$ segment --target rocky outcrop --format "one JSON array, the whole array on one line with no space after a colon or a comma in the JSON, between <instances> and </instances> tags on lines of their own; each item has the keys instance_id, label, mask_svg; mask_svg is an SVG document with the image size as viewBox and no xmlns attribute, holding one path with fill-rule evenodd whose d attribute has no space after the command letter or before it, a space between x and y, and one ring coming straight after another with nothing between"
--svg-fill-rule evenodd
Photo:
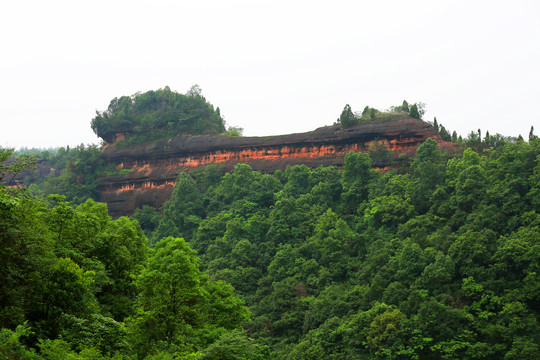
<instances>
[{"instance_id":1,"label":"rocky outcrop","mask_svg":"<svg viewBox=\"0 0 540 360\"><path fill-rule=\"evenodd\" d=\"M145 205L160 207L171 195L178 173L190 170L213 163L223 164L227 169L232 169L237 163L246 163L256 170L271 172L289 165L304 164L311 167L332 165L341 166L345 155L351 151L360 152L373 151L374 167L382 169L395 166L396 162L413 155L418 145L430 137L438 141L442 150L448 150L454 146L442 140L431 125L420 120L408 118L390 122L359 125L344 130L337 126L327 126L311 132L269 137L231 137L220 135L178 136L173 139L130 148L119 149L112 146L106 146L104 150L106 161L115 165L120 174L100 177L98 184L100 195L99 200L108 203L110 215L115 216L131 214L136 208ZM393 156L377 156L378 153L386 155L389 150Z\"/></svg>"}]
</instances>

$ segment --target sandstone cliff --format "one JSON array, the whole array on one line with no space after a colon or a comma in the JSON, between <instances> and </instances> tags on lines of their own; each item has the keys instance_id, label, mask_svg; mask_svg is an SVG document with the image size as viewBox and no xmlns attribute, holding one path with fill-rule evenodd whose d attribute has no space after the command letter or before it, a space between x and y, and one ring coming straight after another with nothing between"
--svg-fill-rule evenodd
<instances>
[{"instance_id":1,"label":"sandstone cliff","mask_svg":"<svg viewBox=\"0 0 540 360\"><path fill-rule=\"evenodd\" d=\"M373 151L377 149L391 151L394 155L374 159L374 167L383 169L393 165L397 160L414 155L417 146L429 137L436 139L444 152L455 145L443 141L430 124L413 118L407 118L401 120L383 123L358 125L348 129L342 129L338 126L327 126L311 132L269 137L231 137L220 135L178 136L173 139L131 148L118 149L110 145L105 147L103 153L107 162L115 165L117 169L122 170L122 175L101 176L98 183L99 201L107 202L111 216L129 215L138 207L145 205L160 207L171 195L178 173L213 163L222 163L228 170L238 163L246 163L256 170L271 172L277 169L283 169L288 165L303 164L313 167L323 165L343 166L343 156L352 151Z\"/></svg>"}]
</instances>

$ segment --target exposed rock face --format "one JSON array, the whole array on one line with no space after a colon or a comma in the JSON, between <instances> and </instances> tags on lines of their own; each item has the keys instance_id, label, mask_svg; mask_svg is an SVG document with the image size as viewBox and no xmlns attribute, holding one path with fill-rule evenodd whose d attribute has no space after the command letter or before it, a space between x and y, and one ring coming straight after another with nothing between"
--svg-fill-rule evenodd
<instances>
[{"instance_id":1,"label":"exposed rock face","mask_svg":"<svg viewBox=\"0 0 540 360\"><path fill-rule=\"evenodd\" d=\"M158 142L133 148L118 149L108 145L103 151L107 162L115 164L119 170L130 170L126 174L100 177L99 181L100 201L108 203L110 215L115 216L131 214L136 208L145 205L160 207L171 195L178 173L213 163L221 163L230 170L236 163L246 163L256 170L269 172L284 168L288 165L303 164L311 167L332 165L341 166L345 155L351 151L360 152L374 151L380 149L392 151L394 156L374 160L374 167L387 168L402 154L406 157L414 156L417 146L429 137L436 139L442 150L450 150L455 145L443 141L429 123L410 118L386 123L360 125L344 130L337 126L327 126L311 132L269 137L231 137L220 135L178 136L171 140Z\"/></svg>"}]
</instances>

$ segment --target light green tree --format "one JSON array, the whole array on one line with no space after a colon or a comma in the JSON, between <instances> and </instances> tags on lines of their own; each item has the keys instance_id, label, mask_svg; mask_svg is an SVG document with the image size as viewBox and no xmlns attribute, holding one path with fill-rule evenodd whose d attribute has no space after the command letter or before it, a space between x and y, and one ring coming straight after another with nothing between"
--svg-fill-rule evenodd
<instances>
[{"instance_id":1,"label":"light green tree","mask_svg":"<svg viewBox=\"0 0 540 360\"><path fill-rule=\"evenodd\" d=\"M149 258L147 266L136 281L140 291L138 299L138 310L135 316L129 321L132 333L132 341L140 357L164 349L187 354L202 348L225 331L237 327L249 318L248 312L239 299L234 296L230 285L219 282L210 284L207 276L199 271L199 261L194 250L181 238L167 237L157 243L154 254Z\"/></svg>"}]
</instances>

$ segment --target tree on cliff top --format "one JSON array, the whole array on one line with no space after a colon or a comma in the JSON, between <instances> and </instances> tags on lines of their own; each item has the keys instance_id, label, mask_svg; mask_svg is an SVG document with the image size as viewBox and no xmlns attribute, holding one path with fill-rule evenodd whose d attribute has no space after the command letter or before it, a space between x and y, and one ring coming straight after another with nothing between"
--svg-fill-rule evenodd
<instances>
[{"instance_id":1,"label":"tree on cliff top","mask_svg":"<svg viewBox=\"0 0 540 360\"><path fill-rule=\"evenodd\" d=\"M219 112L201 95L200 87L195 84L185 95L172 91L168 87L154 91L144 92L112 99L106 111L101 112L97 111L96 116L92 119L91 126L96 135L108 142L113 142L117 133L124 133L129 137L138 137L139 142L174 136L179 133L194 134L217 134L225 131L225 123Z\"/></svg>"},{"instance_id":2,"label":"tree on cliff top","mask_svg":"<svg viewBox=\"0 0 540 360\"><path fill-rule=\"evenodd\" d=\"M409 113L411 117L418 119L420 119L420 116L417 105L415 104L410 107L410 111Z\"/></svg>"},{"instance_id":3,"label":"tree on cliff top","mask_svg":"<svg viewBox=\"0 0 540 360\"><path fill-rule=\"evenodd\" d=\"M344 128L348 128L354 125L359 121L353 112L349 104L346 104L337 122Z\"/></svg>"}]
</instances>

